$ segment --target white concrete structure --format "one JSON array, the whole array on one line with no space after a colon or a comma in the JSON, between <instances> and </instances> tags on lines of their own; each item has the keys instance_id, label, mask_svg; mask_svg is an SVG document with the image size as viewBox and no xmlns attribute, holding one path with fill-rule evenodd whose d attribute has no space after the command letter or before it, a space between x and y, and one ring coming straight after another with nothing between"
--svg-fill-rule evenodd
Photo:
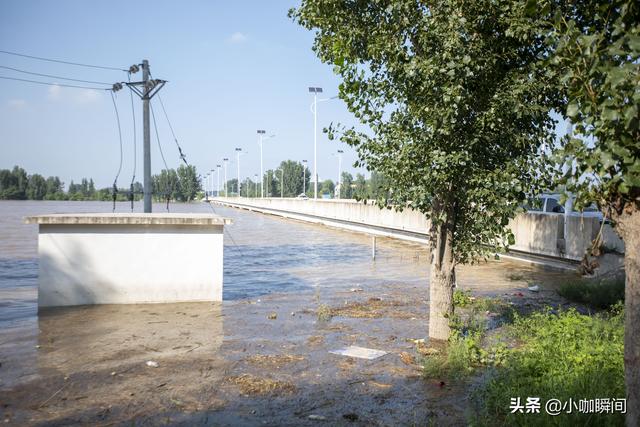
<instances>
[{"instance_id":1,"label":"white concrete structure","mask_svg":"<svg viewBox=\"0 0 640 427\"><path fill-rule=\"evenodd\" d=\"M223 281L223 226L231 221L212 214L62 214L27 217L26 223L39 224L38 252L39 256L39 284L38 307L100 304L159 303L195 301L221 301Z\"/></svg>"}]
</instances>

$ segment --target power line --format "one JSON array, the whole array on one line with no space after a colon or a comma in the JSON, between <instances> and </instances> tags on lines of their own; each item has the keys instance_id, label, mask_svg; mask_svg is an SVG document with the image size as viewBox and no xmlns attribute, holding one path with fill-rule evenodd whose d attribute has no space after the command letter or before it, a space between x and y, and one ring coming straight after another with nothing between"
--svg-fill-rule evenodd
<instances>
[{"instance_id":1,"label":"power line","mask_svg":"<svg viewBox=\"0 0 640 427\"><path fill-rule=\"evenodd\" d=\"M0 79L12 80L17 81L32 83L44 85L55 86L74 88L84 89L97 90L101 91L104 90L110 91L113 89L109 88L108 89L97 87L93 87L73 85L45 82L31 80L11 77L4 76L0 76Z\"/></svg>"},{"instance_id":2,"label":"power line","mask_svg":"<svg viewBox=\"0 0 640 427\"><path fill-rule=\"evenodd\" d=\"M92 68L112 70L119 71L129 71L121 68L114 67L94 65L74 62L60 60L41 57L34 56L13 52L1 50L0 49L0 53L23 57L33 59L50 62L60 63L70 65Z\"/></svg>"},{"instance_id":3,"label":"power line","mask_svg":"<svg viewBox=\"0 0 640 427\"><path fill-rule=\"evenodd\" d=\"M180 157L188 167L188 163L186 159L186 155L183 152L181 148L180 144L179 144L172 126L163 103L160 95L158 93L158 98L160 102L163 111L174 139L175 142L179 151Z\"/></svg>"},{"instance_id":4,"label":"power line","mask_svg":"<svg viewBox=\"0 0 640 427\"><path fill-rule=\"evenodd\" d=\"M105 85L112 86L113 83L102 82L96 81L91 81L78 79L70 78L54 75L45 74L33 72L28 71L10 67L6 66L0 65L0 69L1 68L27 74L38 76L53 78L65 80L85 83L96 84L101 84Z\"/></svg>"}]
</instances>

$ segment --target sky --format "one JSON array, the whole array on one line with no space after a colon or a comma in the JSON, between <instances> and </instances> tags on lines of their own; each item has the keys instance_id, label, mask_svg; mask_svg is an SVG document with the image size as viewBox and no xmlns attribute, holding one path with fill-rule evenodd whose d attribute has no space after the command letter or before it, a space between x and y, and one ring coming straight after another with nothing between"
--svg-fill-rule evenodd
<instances>
[{"instance_id":1,"label":"sky","mask_svg":"<svg viewBox=\"0 0 640 427\"><path fill-rule=\"evenodd\" d=\"M312 95L307 91L310 85L324 88L323 97L335 96L340 82L329 65L321 63L312 50L313 35L287 18L287 11L298 3L294 0L244 1L125 1L91 2L79 0L36 1L5 0L0 3L0 50L67 61L127 69L147 58L153 77L169 81L160 93L178 140L188 160L203 175L228 157L228 179L237 177L236 147L246 152L240 159L241 179L260 173L260 156L257 128L277 136L264 142L264 170L277 167L281 160L307 160L311 169L313 164L313 115L310 110ZM85 177L94 179L97 187L111 187L119 167L120 153L116 116L109 92L44 85L0 79L0 169L21 165L30 174L57 175L67 184ZM320 178L337 180L338 166L337 150L344 150L342 169L353 173L366 171L351 167L357 156L353 149L337 141L329 141L320 129L335 121L349 126L357 124L340 99L320 103L318 107L318 173ZM82 67L36 60L0 53L0 65L32 72L92 81L115 82L127 80L126 72ZM126 89L115 93L123 139L123 166L117 184L127 188L134 169L133 128L130 96ZM179 154L157 99L152 101L156 114L160 141L168 166L175 169L180 163ZM142 182L142 101L134 99L137 130L136 180ZM0 75L46 82L96 86L24 74L0 67ZM152 174L164 168L152 123ZM132 76L132 80L142 79L139 73Z\"/></svg>"}]
</instances>

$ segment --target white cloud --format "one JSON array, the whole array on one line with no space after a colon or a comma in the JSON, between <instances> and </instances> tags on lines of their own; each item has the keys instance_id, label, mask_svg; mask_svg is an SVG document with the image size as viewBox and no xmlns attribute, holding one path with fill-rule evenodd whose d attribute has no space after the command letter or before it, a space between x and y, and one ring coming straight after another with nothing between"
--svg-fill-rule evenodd
<instances>
[{"instance_id":1,"label":"white cloud","mask_svg":"<svg viewBox=\"0 0 640 427\"><path fill-rule=\"evenodd\" d=\"M74 98L75 101L80 104L85 104L92 103L96 101L100 98L100 94L97 90L83 89L78 92Z\"/></svg>"},{"instance_id":2,"label":"white cloud","mask_svg":"<svg viewBox=\"0 0 640 427\"><path fill-rule=\"evenodd\" d=\"M247 41L249 37L245 34L241 32L235 32L226 40L230 43L237 44L243 43Z\"/></svg>"},{"instance_id":3,"label":"white cloud","mask_svg":"<svg viewBox=\"0 0 640 427\"><path fill-rule=\"evenodd\" d=\"M62 90L63 89L59 86L57 85L53 85L48 88L48 94L50 98L55 99L59 98L61 94Z\"/></svg>"},{"instance_id":4,"label":"white cloud","mask_svg":"<svg viewBox=\"0 0 640 427\"><path fill-rule=\"evenodd\" d=\"M9 108L17 110L26 107L27 103L24 99L12 99L8 100L7 104Z\"/></svg>"},{"instance_id":5,"label":"white cloud","mask_svg":"<svg viewBox=\"0 0 640 427\"><path fill-rule=\"evenodd\" d=\"M69 102L78 105L85 105L94 103L100 99L100 91L88 89L67 88L57 85L53 85L48 88L48 97L52 100L64 102Z\"/></svg>"}]
</instances>

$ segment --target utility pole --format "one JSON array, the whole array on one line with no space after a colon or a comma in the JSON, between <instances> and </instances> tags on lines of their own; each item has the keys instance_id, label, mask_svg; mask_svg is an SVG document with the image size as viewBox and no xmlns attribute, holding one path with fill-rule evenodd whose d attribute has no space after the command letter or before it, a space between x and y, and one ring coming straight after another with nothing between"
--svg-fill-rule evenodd
<instances>
[{"instance_id":1,"label":"utility pole","mask_svg":"<svg viewBox=\"0 0 640 427\"><path fill-rule=\"evenodd\" d=\"M143 102L143 164L144 168L143 175L144 213L152 213L152 191L151 168L150 139L150 101L159 91L165 84L166 80L150 79L149 62L145 58L141 64L132 65L129 70L129 74L136 73L142 66L142 81L136 82L126 82L124 83L140 97ZM122 88L122 84L116 84L114 88L118 85Z\"/></svg>"}]
</instances>

